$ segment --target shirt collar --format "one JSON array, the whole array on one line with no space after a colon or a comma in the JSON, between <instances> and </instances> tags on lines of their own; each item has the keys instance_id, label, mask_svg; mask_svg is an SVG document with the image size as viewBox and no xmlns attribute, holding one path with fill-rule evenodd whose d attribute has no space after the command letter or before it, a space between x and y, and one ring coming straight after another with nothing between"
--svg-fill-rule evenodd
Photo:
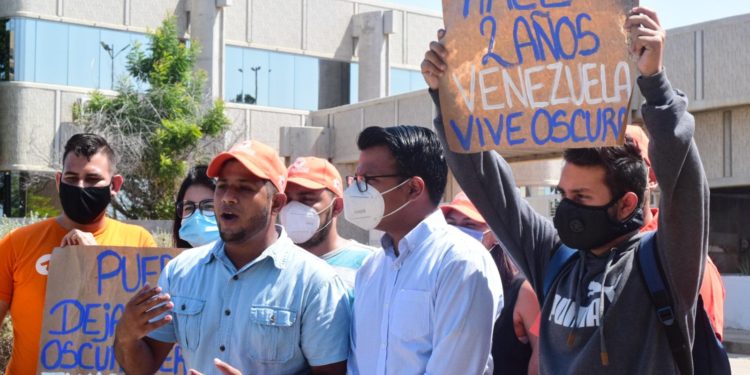
<instances>
[{"instance_id":1,"label":"shirt collar","mask_svg":"<svg viewBox=\"0 0 750 375\"><path fill-rule=\"evenodd\" d=\"M381 244L387 255L392 258L395 258L395 265L401 265L409 255L416 250L420 249L420 245L424 243L424 240L430 236L440 228L444 228L448 225L441 210L436 209L435 211L426 217L400 240L398 244L399 251L399 255L396 259L395 255L392 237L385 233L381 239Z\"/></svg>"},{"instance_id":2,"label":"shirt collar","mask_svg":"<svg viewBox=\"0 0 750 375\"><path fill-rule=\"evenodd\" d=\"M284 269L288 263L291 246L295 246L281 225L276 224L275 227L278 237L276 241L268 247L255 259L236 272L240 272L261 261L267 258L271 259L275 267L279 269ZM234 270L234 265L225 253L223 240L219 239L215 243L210 251L203 259L203 263L207 264L216 259L229 267Z\"/></svg>"}]
</instances>

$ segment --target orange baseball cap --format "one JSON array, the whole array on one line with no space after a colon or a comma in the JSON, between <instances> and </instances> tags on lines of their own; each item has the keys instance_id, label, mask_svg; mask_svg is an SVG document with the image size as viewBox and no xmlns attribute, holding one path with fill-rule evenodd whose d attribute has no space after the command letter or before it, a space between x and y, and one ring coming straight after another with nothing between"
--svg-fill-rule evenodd
<instances>
[{"instance_id":1,"label":"orange baseball cap","mask_svg":"<svg viewBox=\"0 0 750 375\"><path fill-rule=\"evenodd\" d=\"M281 161L277 152L272 148L262 143L252 140L247 140L236 144L227 151L222 152L212 159L208 167L207 172L208 177L217 177L224 163L229 160L235 159L245 166L249 172L258 177L268 180L281 192L285 190L287 175L287 169Z\"/></svg>"},{"instance_id":2,"label":"orange baseball cap","mask_svg":"<svg viewBox=\"0 0 750 375\"><path fill-rule=\"evenodd\" d=\"M342 179L338 171L330 162L325 159L314 157L298 157L292 165L288 169L288 183L293 183L309 189L314 189L314 190L326 188L330 190L338 197L343 197L343 190Z\"/></svg>"},{"instance_id":3,"label":"orange baseball cap","mask_svg":"<svg viewBox=\"0 0 750 375\"><path fill-rule=\"evenodd\" d=\"M648 152L649 144L649 140L648 136L645 132L642 127L635 125L626 125L626 135L630 136L635 144L639 149L642 157L645 163L648 168L648 180L649 184L656 183L656 178L655 171L651 167L651 163Z\"/></svg>"},{"instance_id":4,"label":"orange baseball cap","mask_svg":"<svg viewBox=\"0 0 750 375\"><path fill-rule=\"evenodd\" d=\"M456 210L473 220L481 223L486 224L486 222L474 205L469 199L464 192L460 192L453 199L450 204L445 204L440 206L441 209L444 215L448 214L452 210Z\"/></svg>"}]
</instances>

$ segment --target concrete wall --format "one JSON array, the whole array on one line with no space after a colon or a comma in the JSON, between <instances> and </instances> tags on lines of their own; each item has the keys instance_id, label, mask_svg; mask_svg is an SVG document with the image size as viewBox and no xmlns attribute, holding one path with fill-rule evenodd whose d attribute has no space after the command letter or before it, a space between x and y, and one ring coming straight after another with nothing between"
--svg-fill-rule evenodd
<instances>
[{"instance_id":1,"label":"concrete wall","mask_svg":"<svg viewBox=\"0 0 750 375\"><path fill-rule=\"evenodd\" d=\"M0 82L0 102L2 106L0 112L0 163L0 170L50 171L58 165L62 145L77 130L72 123L72 107L78 98L86 96L86 91L63 86L18 82Z\"/></svg>"},{"instance_id":2,"label":"concrete wall","mask_svg":"<svg viewBox=\"0 0 750 375\"><path fill-rule=\"evenodd\" d=\"M150 0L146 1L134 0L3 0L3 5L0 9L0 18L18 16L56 20L74 23L143 32L157 27L167 15L176 15L178 24L184 31L187 25L187 15L185 11L185 0Z\"/></svg>"},{"instance_id":3,"label":"concrete wall","mask_svg":"<svg viewBox=\"0 0 750 375\"><path fill-rule=\"evenodd\" d=\"M367 12L392 10L394 14L394 34L390 35L389 48L390 63L395 66L418 69L428 42L435 38L436 30L442 26L442 19L440 14L394 6L384 7L376 2L341 0L234 0L232 6L225 8L226 36L228 44L290 52L343 61L357 60L357 44L352 35L351 19L354 15Z\"/></svg>"}]
</instances>

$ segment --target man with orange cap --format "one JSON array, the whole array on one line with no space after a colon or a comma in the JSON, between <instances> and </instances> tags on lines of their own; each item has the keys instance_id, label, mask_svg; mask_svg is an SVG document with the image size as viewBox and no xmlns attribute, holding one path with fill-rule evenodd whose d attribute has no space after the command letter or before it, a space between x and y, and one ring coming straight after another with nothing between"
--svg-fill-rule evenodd
<instances>
[{"instance_id":1,"label":"man with orange cap","mask_svg":"<svg viewBox=\"0 0 750 375\"><path fill-rule=\"evenodd\" d=\"M703 300L703 305L712 324L716 335L719 340L723 340L723 332L725 289L719 271L709 256L707 254L703 278L699 293ZM636 125L628 125L625 133L631 137L640 150L645 163L648 169L648 192L652 191L658 187L656 176L652 168L648 152L649 138L641 127ZM640 231L652 231L657 230L659 209L655 207L650 207L650 200L647 195L643 206L644 216L644 225Z\"/></svg>"},{"instance_id":2,"label":"man with orange cap","mask_svg":"<svg viewBox=\"0 0 750 375\"><path fill-rule=\"evenodd\" d=\"M284 192L288 172L272 148L256 141L244 141L217 155L208 166L207 175L217 179L214 201L220 239L214 243L184 251L164 268L156 288L146 286L129 301L116 329L115 345L116 359L127 373L155 373L176 341L180 344L187 366L205 373L228 372L230 364L245 374L286 373L345 374L349 348L350 308L345 286L332 268L324 262L293 243L281 226L274 224L286 200Z\"/></svg>"},{"instance_id":3,"label":"man with orange cap","mask_svg":"<svg viewBox=\"0 0 750 375\"><path fill-rule=\"evenodd\" d=\"M280 221L290 238L299 246L324 260L335 269L350 291L353 289L357 270L372 253L374 249L353 240L343 239L337 232L337 218L343 211L343 192L341 176L335 167L327 160L315 157L299 157L288 169L288 180L285 191L288 201L280 213Z\"/></svg>"}]
</instances>

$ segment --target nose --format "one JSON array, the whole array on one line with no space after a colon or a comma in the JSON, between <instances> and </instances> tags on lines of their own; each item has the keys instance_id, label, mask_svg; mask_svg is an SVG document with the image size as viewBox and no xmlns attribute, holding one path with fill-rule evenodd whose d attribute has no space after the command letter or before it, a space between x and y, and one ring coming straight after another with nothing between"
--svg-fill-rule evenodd
<instances>
[{"instance_id":1,"label":"nose","mask_svg":"<svg viewBox=\"0 0 750 375\"><path fill-rule=\"evenodd\" d=\"M237 195L234 189L228 188L222 194L220 198L221 203L224 204L236 204L238 201Z\"/></svg>"}]
</instances>

